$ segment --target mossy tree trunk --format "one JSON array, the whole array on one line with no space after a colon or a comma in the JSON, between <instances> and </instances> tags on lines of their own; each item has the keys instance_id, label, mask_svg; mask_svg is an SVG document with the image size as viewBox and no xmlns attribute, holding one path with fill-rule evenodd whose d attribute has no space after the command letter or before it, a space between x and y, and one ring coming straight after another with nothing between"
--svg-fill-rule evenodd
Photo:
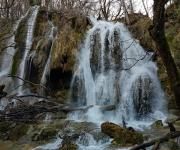
<instances>
[{"instance_id":1,"label":"mossy tree trunk","mask_svg":"<svg viewBox=\"0 0 180 150\"><path fill-rule=\"evenodd\" d=\"M176 66L173 58L171 54L169 45L165 36L164 26L165 20L165 4L169 1L167 0L154 0L153 11L154 15L153 16L153 23L151 27L150 25L149 31L151 36L155 42L158 52L162 60L167 72L170 84L175 96L176 103L179 109L180 109L180 77Z\"/></svg>"}]
</instances>

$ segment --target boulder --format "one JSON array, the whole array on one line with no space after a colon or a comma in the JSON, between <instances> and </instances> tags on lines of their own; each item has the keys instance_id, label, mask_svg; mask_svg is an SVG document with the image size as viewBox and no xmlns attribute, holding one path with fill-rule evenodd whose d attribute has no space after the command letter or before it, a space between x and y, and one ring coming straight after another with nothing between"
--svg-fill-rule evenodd
<instances>
[{"instance_id":1,"label":"boulder","mask_svg":"<svg viewBox=\"0 0 180 150\"><path fill-rule=\"evenodd\" d=\"M64 140L63 138L62 145L59 149L60 150L77 150L78 148L77 144L74 144L76 143L72 141L67 138L65 138Z\"/></svg>"},{"instance_id":2,"label":"boulder","mask_svg":"<svg viewBox=\"0 0 180 150\"><path fill-rule=\"evenodd\" d=\"M34 133L31 138L33 142L34 141L47 141L52 139L55 138L56 135L58 131L55 129L51 127L48 127L44 128L40 131Z\"/></svg>"},{"instance_id":3,"label":"boulder","mask_svg":"<svg viewBox=\"0 0 180 150\"><path fill-rule=\"evenodd\" d=\"M177 143L173 140L168 140L170 141L160 144L160 146L159 150L180 150L180 148Z\"/></svg>"},{"instance_id":4,"label":"boulder","mask_svg":"<svg viewBox=\"0 0 180 150\"><path fill-rule=\"evenodd\" d=\"M154 130L155 129L163 128L163 125L162 120L158 120L154 122L151 126Z\"/></svg>"},{"instance_id":5,"label":"boulder","mask_svg":"<svg viewBox=\"0 0 180 150\"><path fill-rule=\"evenodd\" d=\"M106 122L101 124L101 131L106 134L112 138L114 138L113 143L116 144L123 146L128 146L136 144L140 144L143 143L143 135L140 133L136 131L131 131L127 129L125 129L121 127L120 126L110 122Z\"/></svg>"}]
</instances>

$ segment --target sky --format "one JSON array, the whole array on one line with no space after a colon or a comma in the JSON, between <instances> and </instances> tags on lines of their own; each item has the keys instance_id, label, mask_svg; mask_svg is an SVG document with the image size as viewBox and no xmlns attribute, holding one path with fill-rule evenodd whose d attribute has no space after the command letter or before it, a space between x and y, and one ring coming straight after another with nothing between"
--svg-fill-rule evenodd
<instances>
[{"instance_id":1,"label":"sky","mask_svg":"<svg viewBox=\"0 0 180 150\"><path fill-rule=\"evenodd\" d=\"M143 12L141 13L145 14L145 11L143 5L142 0L133 0L133 3L135 7L135 11L138 12ZM144 0L145 4L150 16L152 17L153 13L152 15L152 10L153 0Z\"/></svg>"}]
</instances>

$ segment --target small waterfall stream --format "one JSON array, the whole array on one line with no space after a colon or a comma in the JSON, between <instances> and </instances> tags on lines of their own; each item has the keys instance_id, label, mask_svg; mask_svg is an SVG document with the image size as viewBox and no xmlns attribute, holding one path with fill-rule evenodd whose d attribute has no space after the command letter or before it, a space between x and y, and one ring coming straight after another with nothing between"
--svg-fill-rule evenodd
<instances>
[{"instance_id":1,"label":"small waterfall stream","mask_svg":"<svg viewBox=\"0 0 180 150\"><path fill-rule=\"evenodd\" d=\"M52 43L49 55L47 61L47 62L45 66L43 71L42 76L40 83L44 85L46 85L47 80L46 79L49 74L50 76L50 64L52 52L53 45L55 37L56 31L56 27L54 26L52 22L48 22L51 24L51 30L49 35L49 39L53 42Z\"/></svg>"},{"instance_id":2,"label":"small waterfall stream","mask_svg":"<svg viewBox=\"0 0 180 150\"><path fill-rule=\"evenodd\" d=\"M0 80L1 78L0 84L6 84L6 88L7 92L9 90L9 86L12 86L11 82L12 82L10 78L7 78L7 75L11 73L11 71L13 63L13 58L16 52L15 45L16 44L15 41L15 33L17 30L19 26L20 21L21 23L22 17L21 19L17 21L13 27L12 31L13 35L11 35L11 36L7 41L7 46L10 46L7 49L2 52L3 54L2 53L0 60L1 58L0 63Z\"/></svg>"},{"instance_id":3,"label":"small waterfall stream","mask_svg":"<svg viewBox=\"0 0 180 150\"><path fill-rule=\"evenodd\" d=\"M6 51L4 51L2 56L0 57L2 57L1 62L0 68L2 71L0 73L0 77L1 77L8 74L10 72L13 59L14 53L15 55L15 50L13 46L15 45L15 35L12 35L7 42L7 45L11 46L9 47L8 47ZM17 28L18 24L18 22L13 29L13 32L15 32Z\"/></svg>"},{"instance_id":4,"label":"small waterfall stream","mask_svg":"<svg viewBox=\"0 0 180 150\"><path fill-rule=\"evenodd\" d=\"M30 9L32 9L32 13L28 20L27 27L27 32L26 41L24 53L22 60L20 64L20 65L19 69L18 74L20 78L24 78L25 73L26 69L26 64L27 58L29 54L30 49L31 49L33 37L33 33L35 25L37 15L39 8L39 6L34 6ZM18 93L21 94L23 93L23 86L20 86ZM19 81L18 85L22 85L23 83L23 81L21 80L17 80Z\"/></svg>"}]
</instances>

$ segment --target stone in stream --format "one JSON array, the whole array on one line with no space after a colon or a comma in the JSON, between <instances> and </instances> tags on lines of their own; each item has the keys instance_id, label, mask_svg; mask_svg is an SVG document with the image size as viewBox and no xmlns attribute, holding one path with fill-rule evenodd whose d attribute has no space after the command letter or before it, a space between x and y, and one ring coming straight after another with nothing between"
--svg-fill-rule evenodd
<instances>
[{"instance_id":1,"label":"stone in stream","mask_svg":"<svg viewBox=\"0 0 180 150\"><path fill-rule=\"evenodd\" d=\"M163 127L163 125L162 120L158 120L154 122L151 126L151 128L156 129L164 128Z\"/></svg>"},{"instance_id":2,"label":"stone in stream","mask_svg":"<svg viewBox=\"0 0 180 150\"><path fill-rule=\"evenodd\" d=\"M62 146L58 149L61 150L77 150L78 148L77 144L76 144L72 141L67 138L68 139L63 139L62 144Z\"/></svg>"},{"instance_id":3,"label":"stone in stream","mask_svg":"<svg viewBox=\"0 0 180 150\"><path fill-rule=\"evenodd\" d=\"M115 144L117 144L123 146L128 146L136 144L140 144L143 143L143 135L140 133L136 131L131 131L127 129L125 129L121 127L120 126L110 122L105 122L101 124L101 131L109 136L114 139L113 142Z\"/></svg>"}]
</instances>

